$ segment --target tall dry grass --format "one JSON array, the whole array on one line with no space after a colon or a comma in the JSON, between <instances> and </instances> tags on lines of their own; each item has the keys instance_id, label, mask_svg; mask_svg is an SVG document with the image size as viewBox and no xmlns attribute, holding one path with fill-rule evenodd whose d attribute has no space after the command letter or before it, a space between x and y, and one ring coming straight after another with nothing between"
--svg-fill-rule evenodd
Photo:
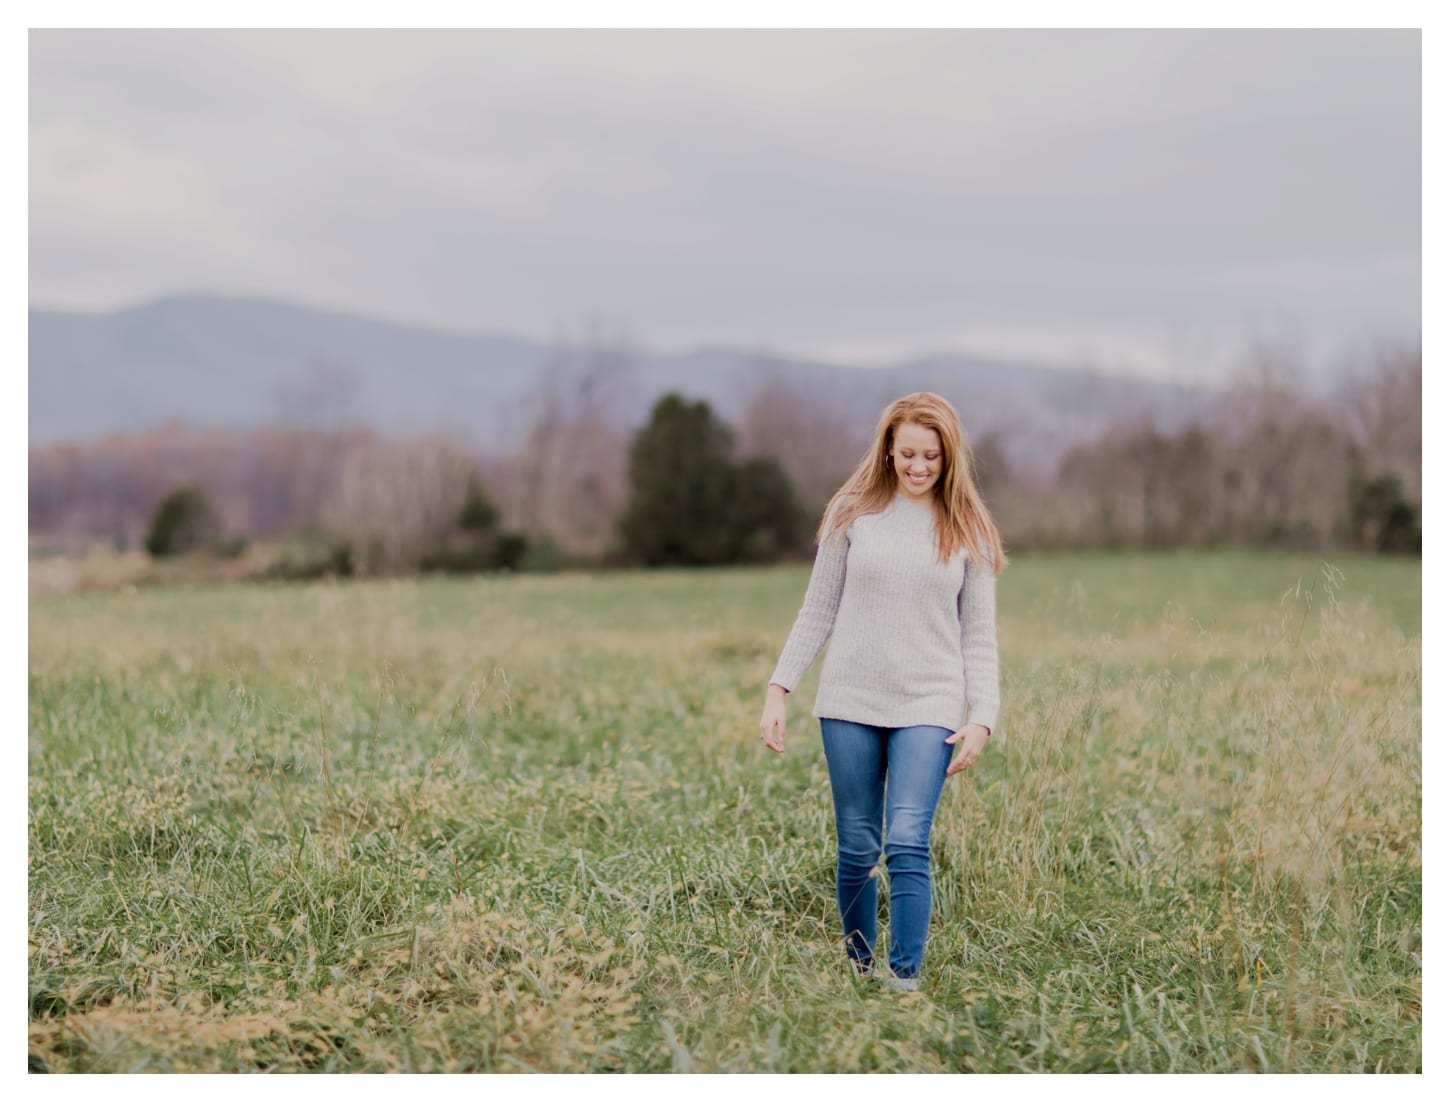
<instances>
[{"instance_id":1,"label":"tall dry grass","mask_svg":"<svg viewBox=\"0 0 1450 1102\"><path fill-rule=\"evenodd\" d=\"M838 946L829 794L807 684L793 698L786 757L762 754L754 733L763 686L805 586L801 569L180 590L33 600L30 617L30 1053L46 1070L855 1071L1414 1071L1420 1067L1421 804L1418 564L1193 555L1023 558L1000 582L1005 713L983 762L948 786L933 838L936 905L921 991L903 998L854 979Z\"/></svg>"}]
</instances>

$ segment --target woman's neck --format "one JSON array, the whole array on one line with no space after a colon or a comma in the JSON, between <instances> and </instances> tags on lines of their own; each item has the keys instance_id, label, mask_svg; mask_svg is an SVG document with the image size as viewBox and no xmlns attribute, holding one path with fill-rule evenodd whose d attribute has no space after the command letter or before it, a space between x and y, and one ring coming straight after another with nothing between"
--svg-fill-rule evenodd
<instances>
[{"instance_id":1,"label":"woman's neck","mask_svg":"<svg viewBox=\"0 0 1450 1102\"><path fill-rule=\"evenodd\" d=\"M909 494L898 486L895 491L895 497L909 506L920 509L931 509L934 505L934 494L926 494L919 497Z\"/></svg>"}]
</instances>

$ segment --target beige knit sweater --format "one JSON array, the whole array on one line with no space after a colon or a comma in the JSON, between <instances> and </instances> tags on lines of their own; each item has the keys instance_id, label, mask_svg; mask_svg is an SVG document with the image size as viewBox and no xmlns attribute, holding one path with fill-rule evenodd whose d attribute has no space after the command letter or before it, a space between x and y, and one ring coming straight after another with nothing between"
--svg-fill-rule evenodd
<instances>
[{"instance_id":1,"label":"beige knit sweater","mask_svg":"<svg viewBox=\"0 0 1450 1102\"><path fill-rule=\"evenodd\" d=\"M831 642L821 673L813 715L889 727L932 725L956 730L969 721L995 729L999 704L999 667L995 615L995 575L987 565L971 565L964 548L943 564L936 551L932 504L913 501L899 490L884 511L855 519L843 537L838 534L819 547L803 604L770 680L791 693L830 637Z\"/></svg>"}]
</instances>

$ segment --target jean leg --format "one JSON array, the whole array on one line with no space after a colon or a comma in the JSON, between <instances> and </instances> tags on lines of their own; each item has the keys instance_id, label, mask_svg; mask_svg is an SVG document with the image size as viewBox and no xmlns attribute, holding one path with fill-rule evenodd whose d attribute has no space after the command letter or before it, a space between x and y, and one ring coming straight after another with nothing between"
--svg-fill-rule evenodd
<instances>
[{"instance_id":1,"label":"jean leg","mask_svg":"<svg viewBox=\"0 0 1450 1102\"><path fill-rule=\"evenodd\" d=\"M876 867L881 856L884 791L887 763L887 735L885 729L824 717L820 722L831 787L837 837L836 891L848 955L863 972L871 967L876 937L877 889Z\"/></svg>"},{"instance_id":2,"label":"jean leg","mask_svg":"<svg viewBox=\"0 0 1450 1102\"><path fill-rule=\"evenodd\" d=\"M931 880L929 862L929 834L954 747L943 742L952 731L934 725L893 729L888 736L888 768L885 854L890 880L890 934L889 964L893 973L903 979L917 976L922 963L931 910Z\"/></svg>"}]
</instances>

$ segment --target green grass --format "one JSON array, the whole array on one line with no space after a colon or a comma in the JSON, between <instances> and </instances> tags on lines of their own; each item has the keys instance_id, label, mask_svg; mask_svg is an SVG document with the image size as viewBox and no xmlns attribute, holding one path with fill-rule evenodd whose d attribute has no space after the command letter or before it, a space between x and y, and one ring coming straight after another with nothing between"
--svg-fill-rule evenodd
<instances>
[{"instance_id":1,"label":"green grass","mask_svg":"<svg viewBox=\"0 0 1450 1102\"><path fill-rule=\"evenodd\" d=\"M948 787L933 835L936 905L920 993L896 996L853 978L838 944L829 791L811 705L816 673L791 697L787 755L764 753L755 731L764 686L805 590L805 568L182 589L32 600L30 612L29 1050L51 1070L84 1071L1416 1071L1421 1067L1420 572L1418 561L1167 554L1022 556L1000 581L1005 711L982 763Z\"/></svg>"}]
</instances>

